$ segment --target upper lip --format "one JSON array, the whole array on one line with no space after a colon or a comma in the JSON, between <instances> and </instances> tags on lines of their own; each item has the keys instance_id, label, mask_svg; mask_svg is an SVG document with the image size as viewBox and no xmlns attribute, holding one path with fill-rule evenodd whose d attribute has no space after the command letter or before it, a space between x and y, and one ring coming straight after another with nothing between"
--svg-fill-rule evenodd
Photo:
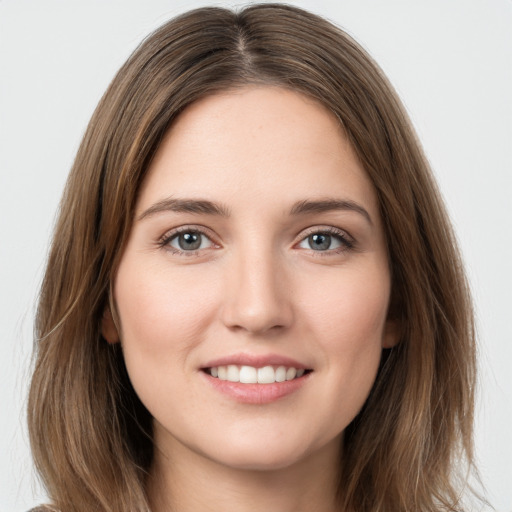
<instances>
[{"instance_id":1,"label":"upper lip","mask_svg":"<svg viewBox=\"0 0 512 512\"><path fill-rule=\"evenodd\" d=\"M306 365L292 358L283 355L273 354L260 355L239 353L218 358L210 361L205 364L202 368L208 368L231 365L248 366L259 368L267 366L278 366L293 367L297 369L311 369Z\"/></svg>"}]
</instances>

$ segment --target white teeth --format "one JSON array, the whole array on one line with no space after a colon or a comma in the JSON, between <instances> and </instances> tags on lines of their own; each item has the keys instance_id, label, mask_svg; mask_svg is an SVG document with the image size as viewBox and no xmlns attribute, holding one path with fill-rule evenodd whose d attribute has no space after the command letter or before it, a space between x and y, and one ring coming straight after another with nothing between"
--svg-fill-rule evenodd
<instances>
[{"instance_id":1,"label":"white teeth","mask_svg":"<svg viewBox=\"0 0 512 512\"><path fill-rule=\"evenodd\" d=\"M297 371L295 368L291 367L287 369L286 374L286 380L293 380L295 377L297 373Z\"/></svg>"},{"instance_id":2,"label":"white teeth","mask_svg":"<svg viewBox=\"0 0 512 512\"><path fill-rule=\"evenodd\" d=\"M284 366L280 366L276 369L275 374L275 378L276 382L284 382L286 379L286 369Z\"/></svg>"},{"instance_id":3,"label":"white teeth","mask_svg":"<svg viewBox=\"0 0 512 512\"><path fill-rule=\"evenodd\" d=\"M275 382L275 372L272 366L265 366L267 367L259 368L258 371L258 383L263 384L270 384Z\"/></svg>"},{"instance_id":4,"label":"white teeth","mask_svg":"<svg viewBox=\"0 0 512 512\"><path fill-rule=\"evenodd\" d=\"M231 382L239 382L240 380L240 372L239 368L235 365L228 365L227 368L227 380Z\"/></svg>"},{"instance_id":5,"label":"white teeth","mask_svg":"<svg viewBox=\"0 0 512 512\"><path fill-rule=\"evenodd\" d=\"M258 381L258 373L256 369L256 368L248 366L241 366L240 371L239 375L240 375L239 381L242 383L257 383Z\"/></svg>"},{"instance_id":6,"label":"white teeth","mask_svg":"<svg viewBox=\"0 0 512 512\"><path fill-rule=\"evenodd\" d=\"M228 366L211 367L209 370L210 375L214 377L232 382L240 382L246 384L271 384L277 382L279 383L301 377L305 374L305 369L298 369L291 367L280 366L276 368L269 366L258 368L248 366L226 365Z\"/></svg>"}]
</instances>

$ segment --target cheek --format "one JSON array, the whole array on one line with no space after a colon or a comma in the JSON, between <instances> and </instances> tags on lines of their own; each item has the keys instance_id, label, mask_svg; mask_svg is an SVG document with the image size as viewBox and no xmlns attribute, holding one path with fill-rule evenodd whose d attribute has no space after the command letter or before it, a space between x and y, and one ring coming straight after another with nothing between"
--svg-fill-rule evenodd
<instances>
[{"instance_id":1,"label":"cheek","mask_svg":"<svg viewBox=\"0 0 512 512\"><path fill-rule=\"evenodd\" d=\"M338 417L333 423L341 430L354 418L363 405L373 385L378 369L382 352L382 343L385 330L390 287L388 273L377 267L374 271L370 268L363 272L344 275L340 272L337 279L332 279L329 288L321 293L318 289L309 295L309 306L304 301L302 315L308 318L311 331L318 341L318 348L323 360L323 366L330 377L324 381L323 397L332 404L332 409Z\"/></svg>"},{"instance_id":2,"label":"cheek","mask_svg":"<svg viewBox=\"0 0 512 512\"><path fill-rule=\"evenodd\" d=\"M360 270L355 270L334 272L322 280L312 279L312 283L306 283L301 294L304 299L301 306L301 315L305 315L316 329L323 333L322 338L330 352L348 352L356 354L376 345L380 348L385 328L390 290L389 272L378 263Z\"/></svg>"},{"instance_id":3,"label":"cheek","mask_svg":"<svg viewBox=\"0 0 512 512\"><path fill-rule=\"evenodd\" d=\"M143 265L134 258L124 258L116 276L114 292L117 309L121 320L121 331L120 336L125 362L129 376L136 393L154 418L193 415L194 400L190 397L195 370L191 356L196 348L204 341L213 313L215 287L211 286L208 293L201 284L202 280L190 271L175 272L172 276L164 265ZM183 396L188 396L189 400L183 400Z\"/></svg>"},{"instance_id":4,"label":"cheek","mask_svg":"<svg viewBox=\"0 0 512 512\"><path fill-rule=\"evenodd\" d=\"M209 294L206 288L200 285L201 278L190 271L170 274L165 268L145 267L127 259L120 266L116 279L115 292L116 303L121 323L121 339L127 358L131 352L133 357L142 356L152 359L162 365L184 361L187 352L195 345L200 344L205 333L205 325L209 323L213 312L213 291Z\"/></svg>"}]
</instances>

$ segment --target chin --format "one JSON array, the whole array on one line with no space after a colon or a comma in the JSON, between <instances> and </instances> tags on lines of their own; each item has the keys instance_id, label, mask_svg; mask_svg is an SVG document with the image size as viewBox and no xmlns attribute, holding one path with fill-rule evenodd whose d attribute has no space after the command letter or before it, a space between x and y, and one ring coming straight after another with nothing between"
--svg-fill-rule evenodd
<instances>
[{"instance_id":1,"label":"chin","mask_svg":"<svg viewBox=\"0 0 512 512\"><path fill-rule=\"evenodd\" d=\"M209 456L214 461L227 467L250 471L268 471L285 469L300 463L310 457L317 450L313 449L305 450L305 443L286 443L284 439L271 441L265 440L265 436L262 436L252 442L245 440L237 443L236 441L230 442L229 446L223 446L220 450L215 453L210 452Z\"/></svg>"},{"instance_id":2,"label":"chin","mask_svg":"<svg viewBox=\"0 0 512 512\"><path fill-rule=\"evenodd\" d=\"M221 460L215 461L225 466L235 469L247 471L274 471L288 468L298 463L303 458L297 454L273 453L261 453L265 450L260 449L253 453L239 453L233 454L233 457L225 457Z\"/></svg>"}]
</instances>

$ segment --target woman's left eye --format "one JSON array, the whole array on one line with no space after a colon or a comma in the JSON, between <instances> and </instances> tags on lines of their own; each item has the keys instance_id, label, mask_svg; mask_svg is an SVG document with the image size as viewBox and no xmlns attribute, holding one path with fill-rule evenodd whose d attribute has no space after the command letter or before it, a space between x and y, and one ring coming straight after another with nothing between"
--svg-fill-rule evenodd
<instances>
[{"instance_id":1,"label":"woman's left eye","mask_svg":"<svg viewBox=\"0 0 512 512\"><path fill-rule=\"evenodd\" d=\"M340 251L345 249L349 249L353 247L353 243L349 240L347 236L340 232L322 231L317 231L310 234L301 241L297 246L303 249L307 249L319 252L336 251Z\"/></svg>"},{"instance_id":2,"label":"woman's left eye","mask_svg":"<svg viewBox=\"0 0 512 512\"><path fill-rule=\"evenodd\" d=\"M163 245L167 246L173 249L177 252L194 252L203 249L207 249L213 247L214 243L202 232L195 230L186 230L174 234L166 238Z\"/></svg>"}]
</instances>

